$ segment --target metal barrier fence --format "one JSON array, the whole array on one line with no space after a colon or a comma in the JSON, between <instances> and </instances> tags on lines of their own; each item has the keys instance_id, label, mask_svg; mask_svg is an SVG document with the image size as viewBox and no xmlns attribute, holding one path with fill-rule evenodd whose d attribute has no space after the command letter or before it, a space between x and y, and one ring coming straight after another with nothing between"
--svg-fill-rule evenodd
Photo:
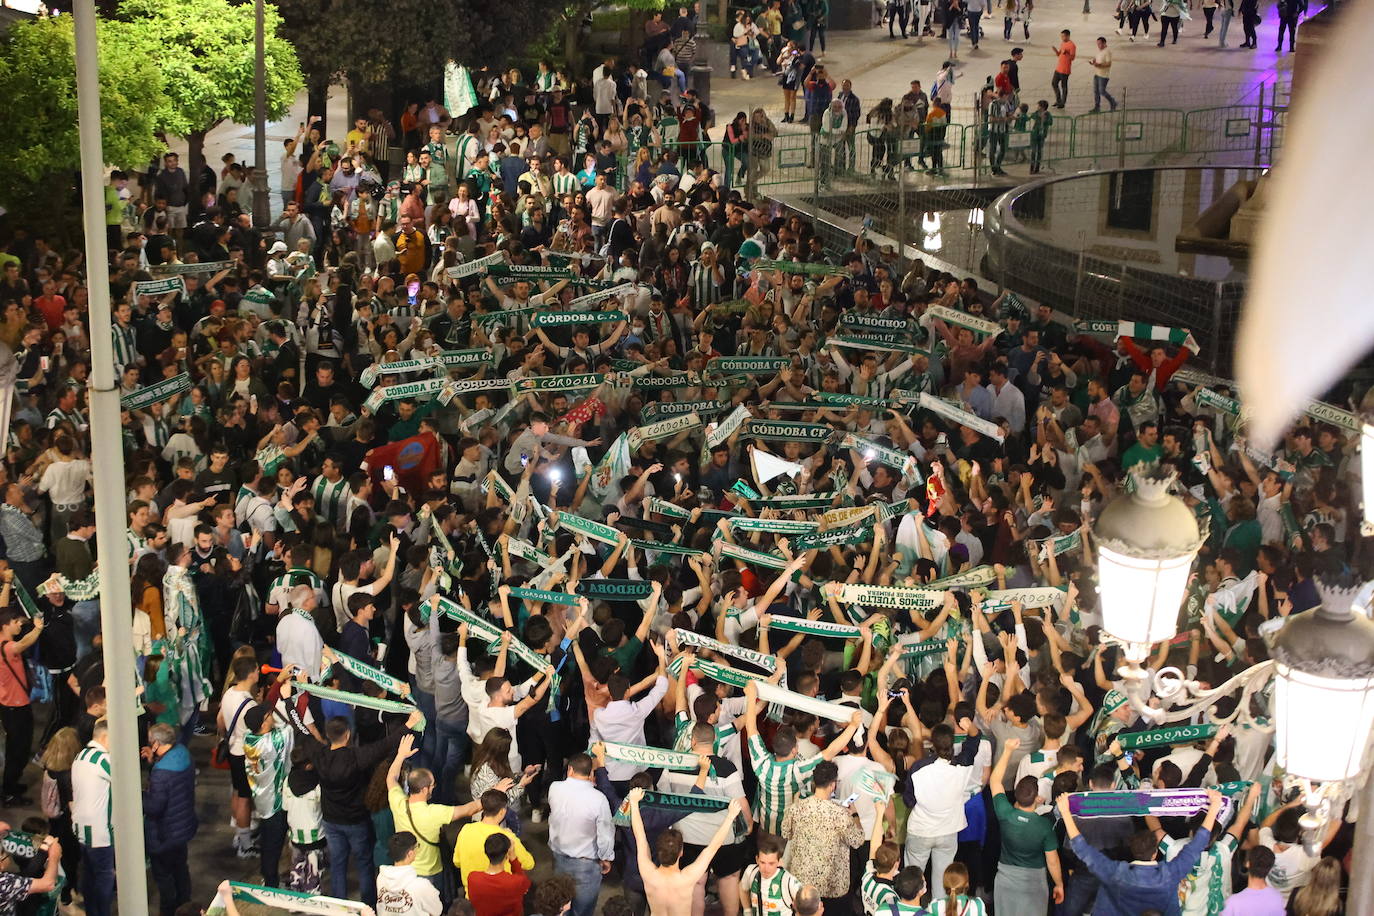
<instances>
[{"instance_id":1,"label":"metal barrier fence","mask_svg":"<svg viewBox=\"0 0 1374 916\"><path fill-rule=\"evenodd\" d=\"M727 184L767 195L820 193L828 189L853 190L893 179L893 163L910 163L922 171L911 186L987 181L990 177L988 129L984 123L948 124L939 140L924 133L885 140L881 130L861 127L852 134L834 136L793 130L766 141L751 140L736 150L719 139L683 144L676 139L676 125L670 121L655 151L676 150L681 163L705 161ZM1052 173L1116 167L1201 163L1259 167L1271 165L1282 145L1288 101L1287 84L1276 82L1257 85L1243 101L1230 105L1191 109L1121 107L1113 112L1055 115L1044 137L1038 139L1041 172ZM1036 139L1024 114L1009 125L1004 166L1028 166ZM636 176L629 156L619 177L623 187ZM929 175L937 146L944 160L941 173Z\"/></svg>"}]
</instances>

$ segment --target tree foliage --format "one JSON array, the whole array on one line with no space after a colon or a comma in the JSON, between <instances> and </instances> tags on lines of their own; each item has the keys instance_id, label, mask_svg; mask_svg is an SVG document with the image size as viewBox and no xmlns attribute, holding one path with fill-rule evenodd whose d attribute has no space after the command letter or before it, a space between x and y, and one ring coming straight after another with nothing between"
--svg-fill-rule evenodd
<instances>
[{"instance_id":1,"label":"tree foliage","mask_svg":"<svg viewBox=\"0 0 1374 916\"><path fill-rule=\"evenodd\" d=\"M157 114L160 127L167 133L186 136L207 131L225 119L246 124L254 121L255 16L253 3L234 5L224 0L122 0L117 15L134 40L141 42L163 72L166 104ZM296 55L290 44L278 34L281 21L273 4L265 4L265 81L268 120L283 118L303 84Z\"/></svg>"},{"instance_id":2,"label":"tree foliage","mask_svg":"<svg viewBox=\"0 0 1374 916\"><path fill-rule=\"evenodd\" d=\"M449 59L473 68L500 67L524 56L530 47L555 27L566 4L562 0L337 0L278 0L287 36L297 50L311 86L320 88L337 79L396 85L424 85L438 82Z\"/></svg>"},{"instance_id":3,"label":"tree foliage","mask_svg":"<svg viewBox=\"0 0 1374 916\"><path fill-rule=\"evenodd\" d=\"M62 206L73 194L75 173L80 167L73 19L66 15L13 24L0 42L0 98L9 99L4 120L7 142L0 145L0 203L22 214ZM143 44L113 23L101 22L97 26L103 150L106 163L125 167L144 164L162 147L155 135L158 114L168 105L156 59L148 55Z\"/></svg>"}]
</instances>

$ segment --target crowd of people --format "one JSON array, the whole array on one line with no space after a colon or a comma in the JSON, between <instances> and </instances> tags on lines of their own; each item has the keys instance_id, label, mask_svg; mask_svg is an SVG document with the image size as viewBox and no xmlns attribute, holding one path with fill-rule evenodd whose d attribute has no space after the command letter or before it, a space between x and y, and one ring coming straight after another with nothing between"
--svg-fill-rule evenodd
<instances>
[{"instance_id":1,"label":"crowd of people","mask_svg":"<svg viewBox=\"0 0 1374 916\"><path fill-rule=\"evenodd\" d=\"M682 146L653 152L666 121L681 139L710 120L690 90L656 108L634 89L635 71L606 62L595 75L590 105L572 104L552 67L525 87L516 72L481 84L489 102L455 119L433 99L392 123L370 111L336 142L313 120L287 143L281 220L254 228L239 163L190 178L172 153L142 175L114 171L107 192L115 364L121 392L133 660L139 687L145 841L161 913L196 912L188 851L201 848L205 766L228 769L233 856L259 864L261 885L361 902L391 916L454 914L740 914L1338 914L1352 830L1338 817L1315 839L1277 769L1265 717L1164 737L1127 701L1097 603L1093 519L1141 473L1166 474L1207 531L1174 642L1159 644L1152 667L1176 663L1207 685L1263 659L1283 618L1319 604L1318 582L1356 573L1358 462L1338 410L1295 426L1272 455L1247 444L1233 386L1189 367L1197 346L1183 329L1066 320L1048 303L1025 303L752 199ZM0 263L0 339L11 351L15 396L0 484L0 724L4 731L0 912L79 905L92 916L111 913L116 859L103 649L89 411L92 327L84 257L25 231L12 217ZM1072 805L1085 792L1205 788L1186 816L1086 816ZM528 874L546 851L553 874L532 885Z\"/></svg>"}]
</instances>

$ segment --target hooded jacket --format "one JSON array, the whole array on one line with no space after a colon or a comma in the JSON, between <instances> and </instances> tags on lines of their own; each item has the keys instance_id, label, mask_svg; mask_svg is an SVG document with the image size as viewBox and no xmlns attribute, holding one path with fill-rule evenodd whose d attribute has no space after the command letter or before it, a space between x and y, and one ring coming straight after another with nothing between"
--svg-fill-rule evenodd
<instances>
[{"instance_id":1,"label":"hooded jacket","mask_svg":"<svg viewBox=\"0 0 1374 916\"><path fill-rule=\"evenodd\" d=\"M151 854L188 844L198 830L195 800L195 771L190 754L184 745L176 744L153 764L143 801L146 847Z\"/></svg>"}]
</instances>

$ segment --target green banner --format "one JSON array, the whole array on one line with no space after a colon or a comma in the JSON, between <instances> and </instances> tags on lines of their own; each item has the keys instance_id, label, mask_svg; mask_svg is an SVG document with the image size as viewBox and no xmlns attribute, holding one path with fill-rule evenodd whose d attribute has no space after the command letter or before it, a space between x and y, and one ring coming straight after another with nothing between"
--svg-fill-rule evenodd
<instances>
[{"instance_id":1,"label":"green banner","mask_svg":"<svg viewBox=\"0 0 1374 916\"><path fill-rule=\"evenodd\" d=\"M1131 750L1184 744L1212 738L1217 730L1217 726L1209 724L1202 725L1182 725L1144 731L1119 733L1117 739L1123 749Z\"/></svg>"},{"instance_id":2,"label":"green banner","mask_svg":"<svg viewBox=\"0 0 1374 916\"><path fill-rule=\"evenodd\" d=\"M744 424L743 431L744 436L773 441L825 442L837 434L832 427L822 424L812 424L789 421L777 421L757 419L750 419Z\"/></svg>"},{"instance_id":3,"label":"green banner","mask_svg":"<svg viewBox=\"0 0 1374 916\"><path fill-rule=\"evenodd\" d=\"M578 582L577 594L591 599L631 601L649 597L652 592L652 583L647 580L613 579L585 579Z\"/></svg>"},{"instance_id":4,"label":"green banner","mask_svg":"<svg viewBox=\"0 0 1374 916\"><path fill-rule=\"evenodd\" d=\"M531 321L531 326L537 328L562 327L572 325L594 324L626 321L628 316L622 311L574 312L544 311L536 312Z\"/></svg>"},{"instance_id":5,"label":"green banner","mask_svg":"<svg viewBox=\"0 0 1374 916\"><path fill-rule=\"evenodd\" d=\"M139 388L130 394L121 397L121 408L127 410L137 410L169 399L190 390L192 381L189 373L184 372L178 375L149 386Z\"/></svg>"},{"instance_id":6,"label":"green banner","mask_svg":"<svg viewBox=\"0 0 1374 916\"><path fill-rule=\"evenodd\" d=\"M42 616L40 611L31 593L18 576L14 576L12 583L14 593L24 613L31 619L37 619Z\"/></svg>"},{"instance_id":7,"label":"green banner","mask_svg":"<svg viewBox=\"0 0 1374 916\"><path fill-rule=\"evenodd\" d=\"M372 911L364 903L277 888L271 888L230 880L231 893L235 901L286 912L306 914L310 916L361 916Z\"/></svg>"}]
</instances>

